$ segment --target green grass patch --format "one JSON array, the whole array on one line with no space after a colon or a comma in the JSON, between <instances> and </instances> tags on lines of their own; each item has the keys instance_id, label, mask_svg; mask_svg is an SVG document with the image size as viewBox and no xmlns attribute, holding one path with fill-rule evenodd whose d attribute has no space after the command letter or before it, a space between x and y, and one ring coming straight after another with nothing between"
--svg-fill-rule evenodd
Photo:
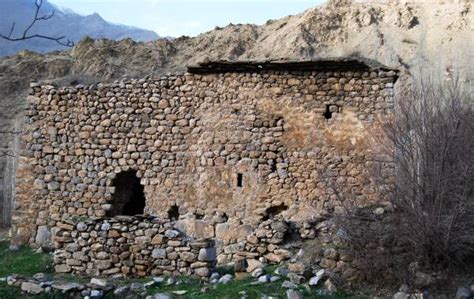
<instances>
[{"instance_id":1,"label":"green grass patch","mask_svg":"<svg viewBox=\"0 0 474 299\"><path fill-rule=\"evenodd\" d=\"M225 299L242 298L242 292L246 292L247 298L251 299L255 298L257 299L262 298L263 295L274 296L280 298L286 298L286 289L282 288L283 279L272 283L251 284L256 280L251 277L239 280L234 280L228 284L206 285L196 279L186 277L177 279L182 282L182 284L169 286L163 285L154 286L148 290L148 294L152 295L158 293L171 293L174 291L187 291L187 293L179 298L194 298L209 299L220 298ZM304 287L300 287L298 290L300 291L304 298L327 299L338 299L351 298L343 293L329 296L325 295L318 295L315 289L308 290ZM209 289L205 292L201 292L202 287L206 287Z\"/></svg>"},{"instance_id":2,"label":"green grass patch","mask_svg":"<svg viewBox=\"0 0 474 299\"><path fill-rule=\"evenodd\" d=\"M52 256L47 253L36 253L30 248L22 245L19 250L11 251L8 249L9 245L8 241L0 241L0 277L4 277L11 274L17 274L25 276L30 276L39 272L48 273L53 273L52 260Z\"/></svg>"}]
</instances>

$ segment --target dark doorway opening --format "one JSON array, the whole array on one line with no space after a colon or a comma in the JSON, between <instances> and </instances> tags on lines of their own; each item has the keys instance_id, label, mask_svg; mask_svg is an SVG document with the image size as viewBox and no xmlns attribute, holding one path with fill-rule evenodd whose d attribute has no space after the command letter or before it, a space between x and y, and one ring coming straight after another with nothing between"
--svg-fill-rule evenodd
<instances>
[{"instance_id":1,"label":"dark doorway opening","mask_svg":"<svg viewBox=\"0 0 474 299\"><path fill-rule=\"evenodd\" d=\"M130 216L134 215L143 214L146 200L144 194L144 187L140 183L140 179L136 175L136 170L130 170L117 174L117 175L111 184L115 187L115 191L112 197L112 207L107 216L126 215Z\"/></svg>"}]
</instances>

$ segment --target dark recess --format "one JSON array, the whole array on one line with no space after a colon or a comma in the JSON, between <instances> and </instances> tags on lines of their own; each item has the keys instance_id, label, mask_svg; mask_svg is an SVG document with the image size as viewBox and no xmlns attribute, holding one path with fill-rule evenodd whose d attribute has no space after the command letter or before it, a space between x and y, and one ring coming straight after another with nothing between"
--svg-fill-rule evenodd
<instances>
[{"instance_id":1,"label":"dark recess","mask_svg":"<svg viewBox=\"0 0 474 299\"><path fill-rule=\"evenodd\" d=\"M332 105L326 105L326 110L323 114L323 116L324 116L326 120L328 120L332 118L332 112L330 110L330 106Z\"/></svg>"},{"instance_id":2,"label":"dark recess","mask_svg":"<svg viewBox=\"0 0 474 299\"><path fill-rule=\"evenodd\" d=\"M140 179L136 175L136 170L130 170L117 174L117 175L111 184L115 187L115 191L112 197L112 208L109 210L107 215L111 217L118 215L126 215L131 216L145 213L144 212L145 204L146 201L144 193L144 187L140 183Z\"/></svg>"},{"instance_id":3,"label":"dark recess","mask_svg":"<svg viewBox=\"0 0 474 299\"><path fill-rule=\"evenodd\" d=\"M242 173L238 173L237 176L237 187L243 187L243 175Z\"/></svg>"},{"instance_id":4,"label":"dark recess","mask_svg":"<svg viewBox=\"0 0 474 299\"><path fill-rule=\"evenodd\" d=\"M172 205L168 211L168 217L169 219L174 221L179 219L180 214L179 213L179 207L177 205Z\"/></svg>"},{"instance_id":5,"label":"dark recess","mask_svg":"<svg viewBox=\"0 0 474 299\"><path fill-rule=\"evenodd\" d=\"M269 207L265 211L264 217L261 219L264 221L271 219L272 219L279 214L284 211L288 209L288 206L284 204L281 204L281 205Z\"/></svg>"}]
</instances>

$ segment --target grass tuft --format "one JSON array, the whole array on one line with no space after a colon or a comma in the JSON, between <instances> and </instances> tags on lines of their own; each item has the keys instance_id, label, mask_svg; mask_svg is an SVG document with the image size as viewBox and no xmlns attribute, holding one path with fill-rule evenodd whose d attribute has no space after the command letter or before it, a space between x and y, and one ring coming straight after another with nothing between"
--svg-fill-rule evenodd
<instances>
[{"instance_id":1,"label":"grass tuft","mask_svg":"<svg viewBox=\"0 0 474 299\"><path fill-rule=\"evenodd\" d=\"M24 276L30 276L39 272L46 273L52 273L53 270L52 265L52 256L47 253L36 253L30 248L22 245L17 251L10 251L8 241L0 241L0 277L4 277L11 274L18 274Z\"/></svg>"}]
</instances>

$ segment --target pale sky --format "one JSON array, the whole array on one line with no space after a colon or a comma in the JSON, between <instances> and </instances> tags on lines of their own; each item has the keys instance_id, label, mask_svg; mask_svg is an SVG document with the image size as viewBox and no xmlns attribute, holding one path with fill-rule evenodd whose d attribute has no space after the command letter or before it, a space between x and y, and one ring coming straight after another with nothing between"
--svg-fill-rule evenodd
<instances>
[{"instance_id":1,"label":"pale sky","mask_svg":"<svg viewBox=\"0 0 474 299\"><path fill-rule=\"evenodd\" d=\"M83 0L48 0L52 3L62 7L71 9L80 14L86 15L98 12L106 21L134 26L155 31L161 36L167 36L178 37L182 35L194 36L213 29L217 26L223 27L231 23L245 23L262 24L271 19L276 19L288 15L300 13L309 8L322 4L325 0L201 0Z\"/></svg>"}]
</instances>

